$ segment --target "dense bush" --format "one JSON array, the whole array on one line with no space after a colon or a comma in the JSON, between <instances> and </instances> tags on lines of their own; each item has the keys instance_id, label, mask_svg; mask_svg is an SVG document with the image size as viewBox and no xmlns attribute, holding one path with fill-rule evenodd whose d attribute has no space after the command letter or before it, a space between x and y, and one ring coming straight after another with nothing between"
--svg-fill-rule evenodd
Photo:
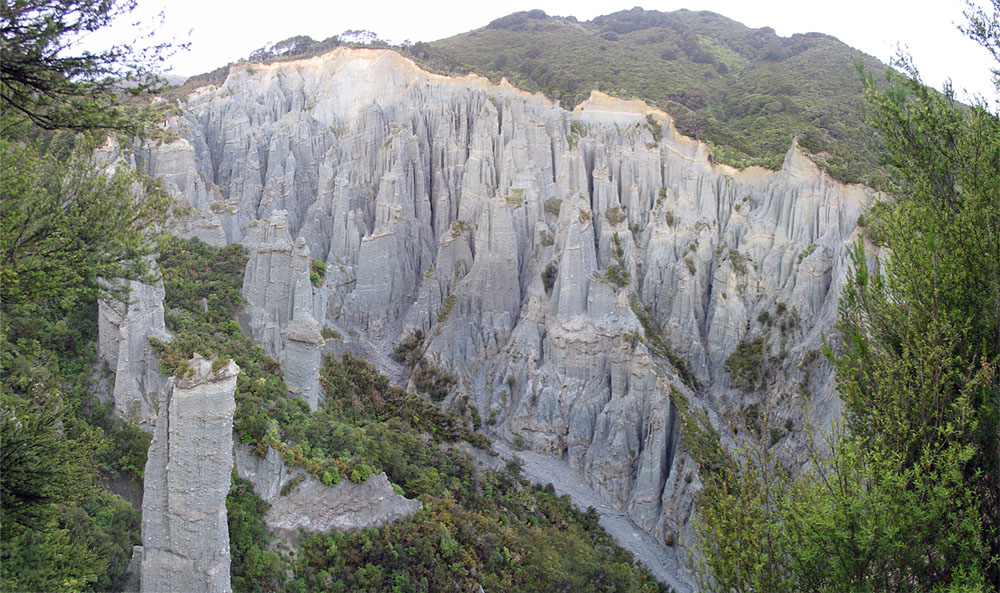
<instances>
[{"instance_id":1,"label":"dense bush","mask_svg":"<svg viewBox=\"0 0 1000 593\"><path fill-rule=\"evenodd\" d=\"M231 558L231 569L230 574L233 591L244 592L264 593L282 590L284 583L284 561L278 554L267 549L271 538L263 522L263 516L269 505L254 492L250 483L237 477L235 471L232 476L232 485L227 497L226 502Z\"/></svg>"},{"instance_id":2,"label":"dense bush","mask_svg":"<svg viewBox=\"0 0 1000 593\"><path fill-rule=\"evenodd\" d=\"M741 340L725 362L725 369L730 373L732 386L745 391L751 391L761 388L766 377L767 367L767 358L765 348L765 342L763 337L759 337L751 341Z\"/></svg>"}]
</instances>

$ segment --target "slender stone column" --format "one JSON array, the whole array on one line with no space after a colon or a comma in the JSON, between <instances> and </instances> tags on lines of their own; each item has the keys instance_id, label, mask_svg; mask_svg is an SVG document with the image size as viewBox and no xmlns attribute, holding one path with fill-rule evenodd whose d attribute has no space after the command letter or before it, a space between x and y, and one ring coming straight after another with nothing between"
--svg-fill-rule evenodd
<instances>
[{"instance_id":1,"label":"slender stone column","mask_svg":"<svg viewBox=\"0 0 1000 593\"><path fill-rule=\"evenodd\" d=\"M142 532L143 544L141 582L141 593L160 593L184 591L190 593L230 593L230 553L226 506L226 497L230 487L232 466L234 398L239 367L231 360L220 368L196 354L189 362L189 370L169 379L159 411L145 469Z\"/></svg>"}]
</instances>

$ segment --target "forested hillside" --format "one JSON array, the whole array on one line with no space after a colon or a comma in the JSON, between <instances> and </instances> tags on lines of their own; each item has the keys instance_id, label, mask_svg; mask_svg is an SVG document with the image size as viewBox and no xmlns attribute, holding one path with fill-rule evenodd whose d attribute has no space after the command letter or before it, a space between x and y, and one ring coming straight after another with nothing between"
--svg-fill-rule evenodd
<instances>
[{"instance_id":1,"label":"forested hillside","mask_svg":"<svg viewBox=\"0 0 1000 593\"><path fill-rule=\"evenodd\" d=\"M709 142L718 161L740 167L759 164L777 170L794 136L840 181L872 181L877 174L877 146L870 146L873 136L862 115L862 87L853 59L861 59L866 67L881 72L885 66L828 35L818 33L779 37L770 28L752 29L716 13L683 10L667 13L636 8L581 22L536 11L512 14L476 30L428 44L418 44L411 49L422 65L451 72L472 71L490 77L507 76L515 85L556 98L568 109L585 99L593 88L624 98L638 97L669 112L682 132Z\"/></svg>"}]
</instances>

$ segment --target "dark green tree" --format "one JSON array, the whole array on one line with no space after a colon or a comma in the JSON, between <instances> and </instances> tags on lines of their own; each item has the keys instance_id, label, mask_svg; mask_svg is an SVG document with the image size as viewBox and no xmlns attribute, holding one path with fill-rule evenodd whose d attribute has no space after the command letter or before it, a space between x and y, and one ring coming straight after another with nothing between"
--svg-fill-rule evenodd
<instances>
[{"instance_id":1,"label":"dark green tree","mask_svg":"<svg viewBox=\"0 0 1000 593\"><path fill-rule=\"evenodd\" d=\"M905 74L890 73L885 85L864 74L869 119L887 146L891 175L884 189L894 197L868 212L866 232L875 233L884 249L877 259L860 242L853 251L854 273L849 277L840 306L840 346L826 349L836 368L839 391L846 405L844 426L825 440L815 437L811 468L794 477L768 454L762 431L741 431L743 447L724 456L731 472L716 472L706 478L700 528L701 570L706 589L720 591L979 591L1000 589L1000 495L1000 431L998 427L1000 344L1000 115L980 98L972 107L958 102L950 85L941 94L923 85L913 64L905 56L897 64ZM992 14L972 9L966 31L998 57L1000 1L994 0ZM693 434L705 434L705 427L694 425Z\"/></svg>"},{"instance_id":2,"label":"dark green tree","mask_svg":"<svg viewBox=\"0 0 1000 593\"><path fill-rule=\"evenodd\" d=\"M153 107L141 98L160 84L157 69L173 49L169 44L144 45L139 40L118 44L98 53L70 51L83 35L106 27L135 8L138 0L6 0L0 3L0 96L5 117L3 127L4 133L25 120L46 130L65 129L77 130L112 129L138 133L147 121Z\"/></svg>"},{"instance_id":3,"label":"dark green tree","mask_svg":"<svg viewBox=\"0 0 1000 593\"><path fill-rule=\"evenodd\" d=\"M150 54L127 43L98 54L71 55L77 36L99 29L136 6L134 1L96 0L15 0L0 2L0 105L2 182L0 186L0 446L0 577L4 591L69 591L121 589L121 578L139 536L139 512L98 485L97 476L140 471L145 459L144 435L112 418L107 409L97 403L92 388L97 297L127 298L127 280L145 278L153 245L147 234L162 218L169 203L160 186L130 168L106 133L113 130L122 134L121 146L131 146L130 134L143 131L155 112L147 92L153 82L151 67L167 48L150 48Z\"/></svg>"},{"instance_id":4,"label":"dark green tree","mask_svg":"<svg viewBox=\"0 0 1000 593\"><path fill-rule=\"evenodd\" d=\"M13 142L5 138L0 141L0 163L4 172L4 185L0 192L3 214L0 224L0 307L9 315L15 308L45 301L67 303L90 300L119 286L100 283L99 279L140 279L148 272L149 263L143 257L150 252L151 243L145 231L162 220L168 200L157 182L123 165L111 171L93 161L93 142L81 142L81 147L67 156L56 154L34 141Z\"/></svg>"}]
</instances>

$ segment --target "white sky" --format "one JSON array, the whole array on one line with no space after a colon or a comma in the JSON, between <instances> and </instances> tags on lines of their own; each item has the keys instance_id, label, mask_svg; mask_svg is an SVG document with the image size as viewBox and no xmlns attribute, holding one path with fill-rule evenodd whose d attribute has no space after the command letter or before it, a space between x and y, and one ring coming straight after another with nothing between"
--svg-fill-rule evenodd
<instances>
[{"instance_id":1,"label":"white sky","mask_svg":"<svg viewBox=\"0 0 1000 593\"><path fill-rule=\"evenodd\" d=\"M141 0L137 10L107 35L93 35L85 43L90 49L137 34L128 27L137 20L145 26L156 26L157 39L191 43L190 51L182 52L170 59L171 74L190 75L205 72L239 59L265 44L301 34L319 40L352 29L368 29L393 42L435 40L488 25L493 20L516 11L540 8L550 15L574 16L582 21L635 6L638 0L510 0L498 3L469 0L400 1L216 0ZM808 32L825 32L887 63L900 44L909 50L926 83L939 87L949 76L961 99L965 90L996 101L997 94L990 80L991 61L985 50L958 32L954 23L963 23L963 0L848 0L822 1L794 0L651 0L639 5L648 10L670 11L682 8L713 11L754 28L769 26L782 36ZM162 11L164 18L160 25L154 15Z\"/></svg>"}]
</instances>

